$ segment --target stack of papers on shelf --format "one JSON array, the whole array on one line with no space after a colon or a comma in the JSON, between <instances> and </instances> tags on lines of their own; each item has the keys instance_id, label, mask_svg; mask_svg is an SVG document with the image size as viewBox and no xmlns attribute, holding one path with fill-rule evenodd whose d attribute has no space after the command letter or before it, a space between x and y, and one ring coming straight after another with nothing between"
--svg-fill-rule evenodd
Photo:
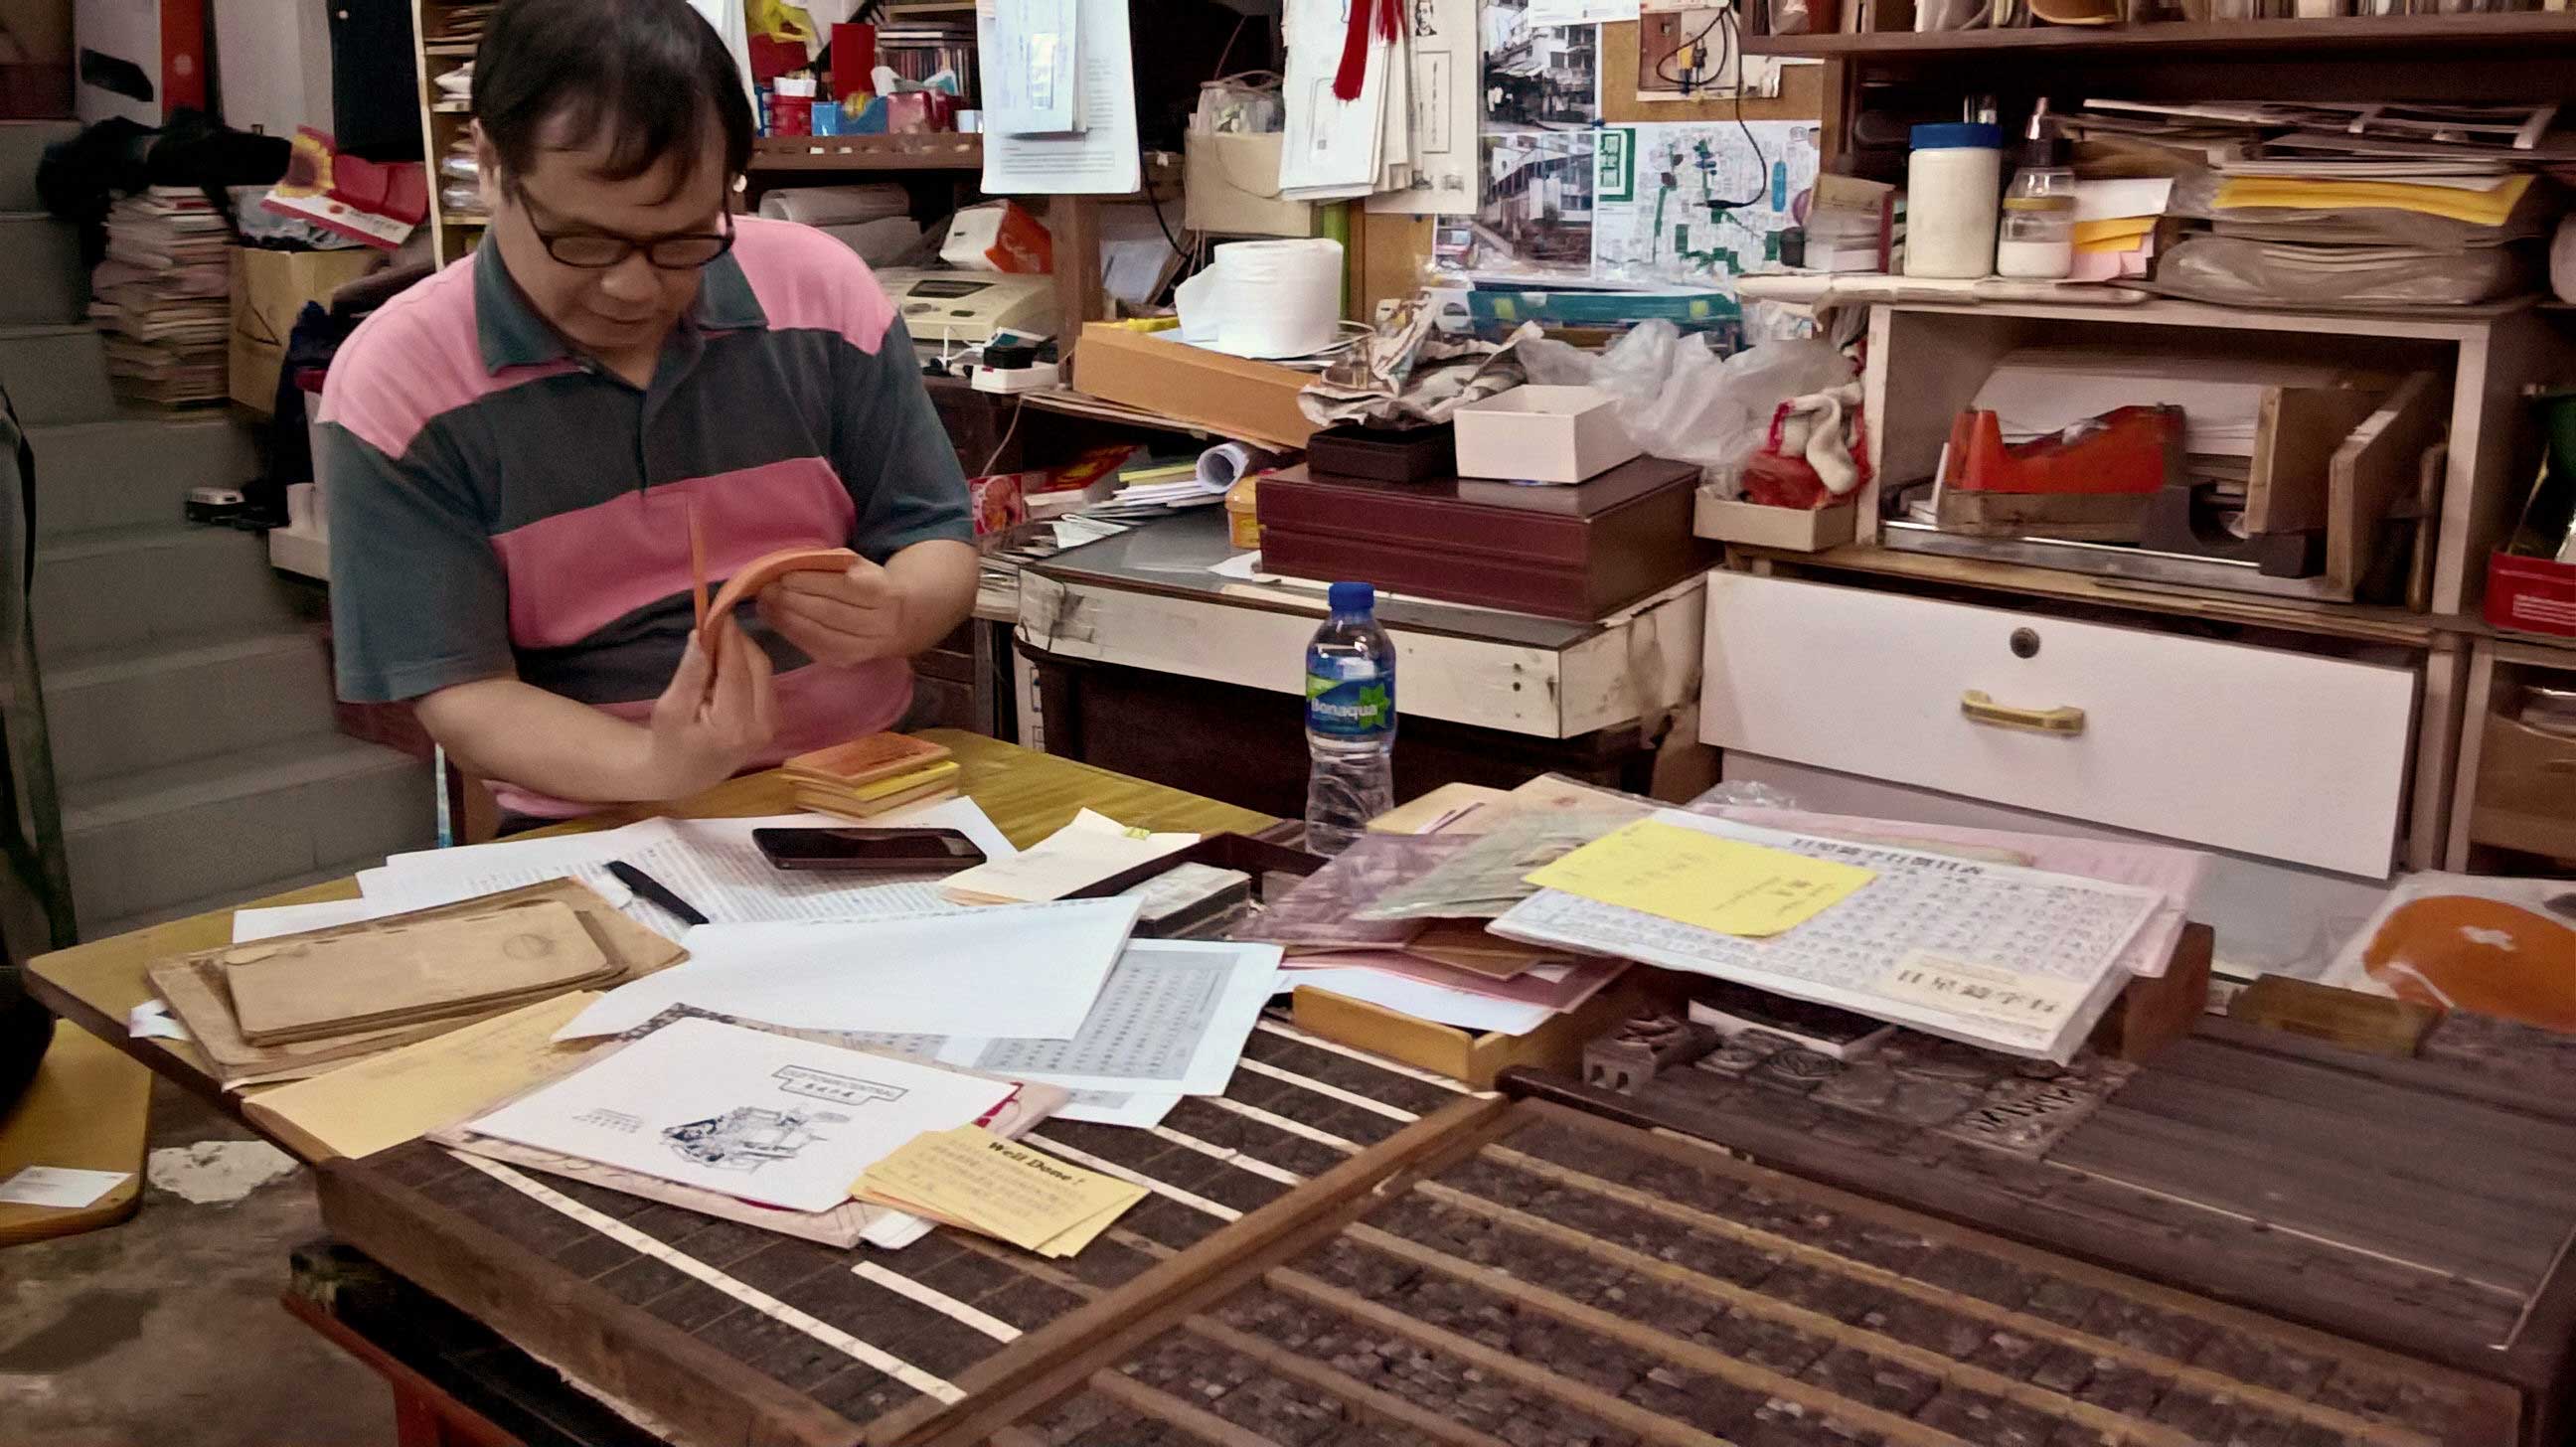
<instances>
[{"instance_id":1,"label":"stack of papers on shelf","mask_svg":"<svg viewBox=\"0 0 2576 1447\"><path fill-rule=\"evenodd\" d=\"M1193 833L1152 832L1124 825L1085 807L1062 829L1014 858L990 862L948 877L940 886L940 892L955 903L980 905L1039 902L1058 899L1094 883L1199 841Z\"/></svg>"},{"instance_id":2,"label":"stack of papers on shelf","mask_svg":"<svg viewBox=\"0 0 2576 1447\"><path fill-rule=\"evenodd\" d=\"M1715 977L1870 1015L2004 1052L2068 1061L2129 978L2129 950L2168 901L2160 891L1917 850L1765 829L1678 811L1662 811L1651 823L1799 859L1754 871L1733 849L1712 854L1695 845L1692 865L1666 870L1642 887L1617 860L1597 872L1580 849L1537 878L1570 887L1544 887L1493 923L1493 932L1534 943L1594 948L1662 967ZM1835 864L1871 876L1846 892L1818 879L1815 864ZM1641 836L1629 833L1600 846L1623 859L1635 853ZM1710 924L1737 925L1744 906L1767 933L1728 933Z\"/></svg>"},{"instance_id":3,"label":"stack of papers on shelf","mask_svg":"<svg viewBox=\"0 0 2576 1447\"><path fill-rule=\"evenodd\" d=\"M2162 146L2184 159L2165 212L2193 223L2152 268L2155 289L2220 303L2301 307L2406 307L2491 301L2537 285L2536 259L2522 254L2560 210L2535 172L2576 155L2566 136L2553 132L2554 110L2524 106L2237 102L2174 104L2094 99L2064 119L2071 131L2097 147L2106 138L2123 147ZM2100 199L2157 183L2113 179L2078 184L2078 279L2147 274L2137 201Z\"/></svg>"},{"instance_id":4,"label":"stack of papers on shelf","mask_svg":"<svg viewBox=\"0 0 2576 1447\"><path fill-rule=\"evenodd\" d=\"M2171 177L2078 180L2075 190L2074 243L2077 259L2069 280L2106 281L2146 276L2153 253L2153 233L2168 204L2174 184Z\"/></svg>"},{"instance_id":5,"label":"stack of papers on shelf","mask_svg":"<svg viewBox=\"0 0 2576 1447\"><path fill-rule=\"evenodd\" d=\"M919 1136L867 1169L854 1188L861 1198L988 1235L1046 1258L1074 1255L1147 1194L1144 1188L1055 1158L971 1125Z\"/></svg>"},{"instance_id":6,"label":"stack of papers on shelf","mask_svg":"<svg viewBox=\"0 0 2576 1447\"><path fill-rule=\"evenodd\" d=\"M157 186L113 205L107 220L107 259L93 272L90 317L103 333L111 380L122 395L166 405L221 402L228 394L230 236L222 219L199 189Z\"/></svg>"}]
</instances>

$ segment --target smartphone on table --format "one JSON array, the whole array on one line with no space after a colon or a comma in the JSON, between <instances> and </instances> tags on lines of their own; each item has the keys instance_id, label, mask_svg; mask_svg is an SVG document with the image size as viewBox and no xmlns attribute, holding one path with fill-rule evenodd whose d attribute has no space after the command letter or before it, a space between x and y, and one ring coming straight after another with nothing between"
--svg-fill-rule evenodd
<instances>
[{"instance_id":1,"label":"smartphone on table","mask_svg":"<svg viewBox=\"0 0 2576 1447\"><path fill-rule=\"evenodd\" d=\"M788 827L755 829L754 843L773 866L781 870L952 873L984 863L986 856L962 831L950 828Z\"/></svg>"}]
</instances>

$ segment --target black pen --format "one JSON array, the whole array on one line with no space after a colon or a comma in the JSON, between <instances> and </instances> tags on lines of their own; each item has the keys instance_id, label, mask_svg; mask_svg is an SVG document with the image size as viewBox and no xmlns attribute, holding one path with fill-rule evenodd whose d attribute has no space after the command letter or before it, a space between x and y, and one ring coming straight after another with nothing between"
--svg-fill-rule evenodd
<instances>
[{"instance_id":1,"label":"black pen","mask_svg":"<svg viewBox=\"0 0 2576 1447\"><path fill-rule=\"evenodd\" d=\"M610 860L605 866L609 873L636 893L687 925L696 926L710 923L709 918L644 871L622 860Z\"/></svg>"}]
</instances>

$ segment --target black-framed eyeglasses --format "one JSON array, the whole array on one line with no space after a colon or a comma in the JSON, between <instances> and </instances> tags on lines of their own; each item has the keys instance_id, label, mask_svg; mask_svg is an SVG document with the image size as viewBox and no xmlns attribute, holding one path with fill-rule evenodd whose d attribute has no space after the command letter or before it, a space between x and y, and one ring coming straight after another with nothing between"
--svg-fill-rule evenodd
<instances>
[{"instance_id":1,"label":"black-framed eyeglasses","mask_svg":"<svg viewBox=\"0 0 2576 1447\"><path fill-rule=\"evenodd\" d=\"M663 270L684 271L704 268L728 252L736 240L736 230L729 210L722 215L718 233L688 232L642 238L590 230L562 231L548 229L537 220L541 211L521 189L514 194L529 214L530 227L550 257L558 263L580 269L607 269L621 264L640 250L650 265Z\"/></svg>"}]
</instances>

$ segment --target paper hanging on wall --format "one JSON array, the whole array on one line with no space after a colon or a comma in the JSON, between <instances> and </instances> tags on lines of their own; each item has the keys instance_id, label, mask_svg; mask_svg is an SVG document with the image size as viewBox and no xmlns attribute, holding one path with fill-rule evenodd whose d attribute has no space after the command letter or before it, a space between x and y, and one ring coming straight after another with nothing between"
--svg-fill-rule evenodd
<instances>
[{"instance_id":1,"label":"paper hanging on wall","mask_svg":"<svg viewBox=\"0 0 2576 1447\"><path fill-rule=\"evenodd\" d=\"M1528 883L1643 912L1721 934L1760 939L1792 929L1875 879L1870 869L1720 837L1647 819L1625 826L1525 876Z\"/></svg>"}]
</instances>

